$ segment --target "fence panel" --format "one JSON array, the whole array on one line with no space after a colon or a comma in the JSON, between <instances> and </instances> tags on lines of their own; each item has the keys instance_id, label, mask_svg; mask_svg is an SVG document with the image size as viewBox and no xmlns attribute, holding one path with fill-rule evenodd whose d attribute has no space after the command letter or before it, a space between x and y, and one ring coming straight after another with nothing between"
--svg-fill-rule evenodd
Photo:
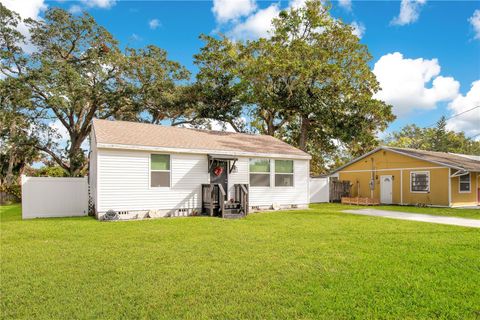
<instances>
[{"instance_id":1,"label":"fence panel","mask_svg":"<svg viewBox=\"0 0 480 320\"><path fill-rule=\"evenodd\" d=\"M329 189L328 178L310 178L310 203L314 203L329 202Z\"/></svg>"},{"instance_id":2,"label":"fence panel","mask_svg":"<svg viewBox=\"0 0 480 320\"><path fill-rule=\"evenodd\" d=\"M38 177L30 177L22 176L22 219L53 217L86 216L88 212L88 177L76 178Z\"/></svg>"}]
</instances>

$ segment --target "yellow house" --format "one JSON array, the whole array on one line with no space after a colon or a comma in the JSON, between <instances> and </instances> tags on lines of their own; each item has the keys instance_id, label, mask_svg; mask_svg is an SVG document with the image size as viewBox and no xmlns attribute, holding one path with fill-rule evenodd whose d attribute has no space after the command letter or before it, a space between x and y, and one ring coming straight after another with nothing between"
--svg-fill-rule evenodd
<instances>
[{"instance_id":1,"label":"yellow house","mask_svg":"<svg viewBox=\"0 0 480 320\"><path fill-rule=\"evenodd\" d=\"M480 183L480 156L466 155L382 146L350 162L334 171L331 176L343 181L349 181L351 186L351 197L366 197L379 199L381 203L388 204L442 206L454 207L465 206L475 206L479 205Z\"/></svg>"}]
</instances>

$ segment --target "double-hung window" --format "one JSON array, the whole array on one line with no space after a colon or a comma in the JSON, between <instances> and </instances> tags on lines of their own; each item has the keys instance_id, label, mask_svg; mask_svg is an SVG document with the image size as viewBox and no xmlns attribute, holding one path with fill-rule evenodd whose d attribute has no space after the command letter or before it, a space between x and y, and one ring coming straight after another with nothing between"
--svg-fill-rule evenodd
<instances>
[{"instance_id":1,"label":"double-hung window","mask_svg":"<svg viewBox=\"0 0 480 320\"><path fill-rule=\"evenodd\" d=\"M278 187L289 187L293 186L294 182L294 171L293 160L275 160L275 186Z\"/></svg>"},{"instance_id":2,"label":"double-hung window","mask_svg":"<svg viewBox=\"0 0 480 320\"><path fill-rule=\"evenodd\" d=\"M459 176L459 192L462 193L469 193L471 190L471 178L470 173L465 175Z\"/></svg>"},{"instance_id":3,"label":"double-hung window","mask_svg":"<svg viewBox=\"0 0 480 320\"><path fill-rule=\"evenodd\" d=\"M413 192L429 192L430 190L430 175L428 171L419 171L417 172L411 172L410 178L411 190Z\"/></svg>"},{"instance_id":4,"label":"double-hung window","mask_svg":"<svg viewBox=\"0 0 480 320\"><path fill-rule=\"evenodd\" d=\"M170 155L160 154L151 154L150 161L150 187L170 187Z\"/></svg>"},{"instance_id":5,"label":"double-hung window","mask_svg":"<svg viewBox=\"0 0 480 320\"><path fill-rule=\"evenodd\" d=\"M270 160L266 159L250 159L249 167L250 173L250 186L255 187L270 187Z\"/></svg>"}]
</instances>

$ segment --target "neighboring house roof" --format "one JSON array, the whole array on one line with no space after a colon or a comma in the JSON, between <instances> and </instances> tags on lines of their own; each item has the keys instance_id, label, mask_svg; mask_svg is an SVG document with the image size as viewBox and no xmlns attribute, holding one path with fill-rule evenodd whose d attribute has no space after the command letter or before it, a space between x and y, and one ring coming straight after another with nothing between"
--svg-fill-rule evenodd
<instances>
[{"instance_id":1,"label":"neighboring house roof","mask_svg":"<svg viewBox=\"0 0 480 320\"><path fill-rule=\"evenodd\" d=\"M440 152L421 150L406 148L402 148L385 146L381 146L363 155L340 167L331 172L331 174L340 171L346 167L376 152L380 150L386 150L401 154L447 167L463 171L467 171L480 172L480 161L476 159L477 156L464 155L451 153Z\"/></svg>"},{"instance_id":2,"label":"neighboring house roof","mask_svg":"<svg viewBox=\"0 0 480 320\"><path fill-rule=\"evenodd\" d=\"M287 158L311 159L310 155L282 141L271 136L229 132L193 129L134 122L93 119L93 130L98 147L130 149L146 149L157 150L182 149L187 152L200 153L209 153L239 155L283 156Z\"/></svg>"}]
</instances>

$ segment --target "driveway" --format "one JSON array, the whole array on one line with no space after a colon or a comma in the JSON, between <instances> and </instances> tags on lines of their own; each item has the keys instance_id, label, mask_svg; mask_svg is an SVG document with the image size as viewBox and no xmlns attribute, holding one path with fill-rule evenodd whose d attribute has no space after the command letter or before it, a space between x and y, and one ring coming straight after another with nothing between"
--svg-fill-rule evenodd
<instances>
[{"instance_id":1,"label":"driveway","mask_svg":"<svg viewBox=\"0 0 480 320\"><path fill-rule=\"evenodd\" d=\"M467 227L480 228L480 220L452 217L438 216L422 214L415 214L411 213L382 210L370 209L361 209L357 210L345 210L342 212L360 215L372 216L390 218L404 220L408 220L425 222L443 224L460 226Z\"/></svg>"}]
</instances>

